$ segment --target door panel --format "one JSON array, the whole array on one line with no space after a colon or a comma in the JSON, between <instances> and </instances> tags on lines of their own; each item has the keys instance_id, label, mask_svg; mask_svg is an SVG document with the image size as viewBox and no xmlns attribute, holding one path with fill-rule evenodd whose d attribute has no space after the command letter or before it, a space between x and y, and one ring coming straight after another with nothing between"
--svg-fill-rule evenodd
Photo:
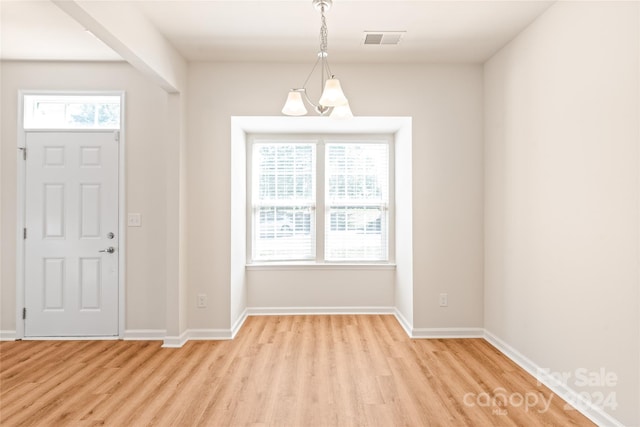
<instances>
[{"instance_id":1,"label":"door panel","mask_svg":"<svg viewBox=\"0 0 640 427\"><path fill-rule=\"evenodd\" d=\"M25 243L25 305L27 312L25 323L25 337L66 336L113 336L118 334L118 145L113 132L26 132L26 192L25 221L27 232ZM116 250L112 253L103 251L110 247Z\"/></svg>"}]
</instances>

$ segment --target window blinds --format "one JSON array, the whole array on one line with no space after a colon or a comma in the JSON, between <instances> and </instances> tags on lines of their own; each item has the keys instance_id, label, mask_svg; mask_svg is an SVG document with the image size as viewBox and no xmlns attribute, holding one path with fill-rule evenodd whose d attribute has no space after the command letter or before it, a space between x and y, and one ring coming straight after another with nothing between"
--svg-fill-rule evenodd
<instances>
[{"instance_id":1,"label":"window blinds","mask_svg":"<svg viewBox=\"0 0 640 427\"><path fill-rule=\"evenodd\" d=\"M315 260L315 196L316 190L315 145L310 143L255 143L253 154L253 259L262 261L287 260Z\"/></svg>"},{"instance_id":2,"label":"window blinds","mask_svg":"<svg viewBox=\"0 0 640 427\"><path fill-rule=\"evenodd\" d=\"M388 261L390 178L389 174L390 146L388 141L321 139L299 141L258 140L253 142L251 173L251 211L252 261L264 262L275 261L378 262ZM322 220L317 222L316 211Z\"/></svg>"}]
</instances>

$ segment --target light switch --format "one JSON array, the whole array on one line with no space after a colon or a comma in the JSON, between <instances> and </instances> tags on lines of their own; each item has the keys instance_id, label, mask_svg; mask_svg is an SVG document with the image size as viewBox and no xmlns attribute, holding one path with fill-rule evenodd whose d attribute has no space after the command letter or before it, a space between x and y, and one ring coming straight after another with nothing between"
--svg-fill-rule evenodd
<instances>
[{"instance_id":1,"label":"light switch","mask_svg":"<svg viewBox=\"0 0 640 427\"><path fill-rule=\"evenodd\" d=\"M141 227L141 214L139 213L129 213L128 216L128 220L127 225L130 227Z\"/></svg>"},{"instance_id":2,"label":"light switch","mask_svg":"<svg viewBox=\"0 0 640 427\"><path fill-rule=\"evenodd\" d=\"M439 306L442 307L447 307L448 305L448 294L446 293L441 293L439 296Z\"/></svg>"}]
</instances>

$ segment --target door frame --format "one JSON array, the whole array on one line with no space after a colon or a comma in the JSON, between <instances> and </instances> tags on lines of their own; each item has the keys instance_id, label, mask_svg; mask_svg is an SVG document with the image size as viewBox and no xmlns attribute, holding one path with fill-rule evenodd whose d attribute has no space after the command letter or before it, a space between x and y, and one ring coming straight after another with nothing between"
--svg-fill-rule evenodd
<instances>
[{"instance_id":1,"label":"door frame","mask_svg":"<svg viewBox=\"0 0 640 427\"><path fill-rule=\"evenodd\" d=\"M25 226L26 206L26 163L23 159L23 150L26 146L26 132L115 132L115 130L75 129L43 129L27 130L24 126L24 95L92 96L120 96L120 123L118 147L118 229L119 237L118 260L118 336L103 337L87 337L87 339L124 339L126 315L126 300L125 296L126 284L125 274L126 270L126 223L124 219L126 215L126 208L125 139L125 91L54 91L32 90L18 90L17 152L16 156L17 168L16 266L16 339L25 339L25 321L22 317L25 300L26 285L25 280L25 243L23 237L23 230ZM51 339L64 339L64 337L51 337ZM73 337L75 341L84 337Z\"/></svg>"}]
</instances>

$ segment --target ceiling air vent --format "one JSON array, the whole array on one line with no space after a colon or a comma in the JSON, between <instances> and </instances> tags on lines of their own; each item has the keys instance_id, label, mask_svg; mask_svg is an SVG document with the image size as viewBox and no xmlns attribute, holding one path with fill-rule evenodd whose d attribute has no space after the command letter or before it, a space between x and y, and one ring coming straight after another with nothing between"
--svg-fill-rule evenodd
<instances>
[{"instance_id":1,"label":"ceiling air vent","mask_svg":"<svg viewBox=\"0 0 640 427\"><path fill-rule=\"evenodd\" d=\"M404 31L368 31L364 32L363 45L398 45L406 32Z\"/></svg>"}]
</instances>

